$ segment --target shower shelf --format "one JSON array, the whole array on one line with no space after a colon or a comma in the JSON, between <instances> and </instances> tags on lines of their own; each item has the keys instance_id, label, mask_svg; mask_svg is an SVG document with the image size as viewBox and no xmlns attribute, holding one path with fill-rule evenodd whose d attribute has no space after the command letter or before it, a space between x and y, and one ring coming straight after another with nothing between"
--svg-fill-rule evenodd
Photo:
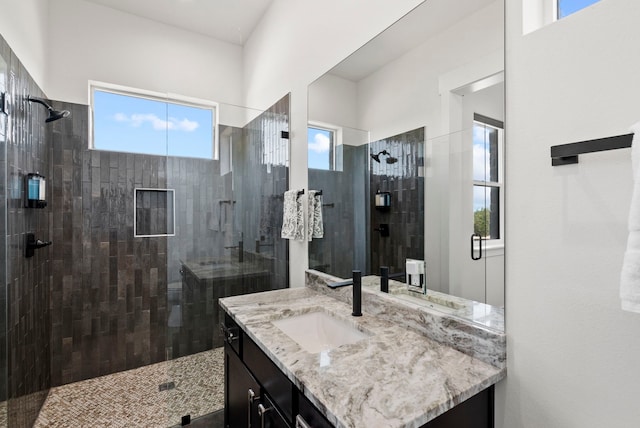
<instances>
[{"instance_id":1,"label":"shower shelf","mask_svg":"<svg viewBox=\"0 0 640 428\"><path fill-rule=\"evenodd\" d=\"M552 166L558 166L579 163L578 155L583 154L611 150L626 148L630 148L634 133L615 136L583 141L579 142L553 146L551 148L551 152Z\"/></svg>"}]
</instances>

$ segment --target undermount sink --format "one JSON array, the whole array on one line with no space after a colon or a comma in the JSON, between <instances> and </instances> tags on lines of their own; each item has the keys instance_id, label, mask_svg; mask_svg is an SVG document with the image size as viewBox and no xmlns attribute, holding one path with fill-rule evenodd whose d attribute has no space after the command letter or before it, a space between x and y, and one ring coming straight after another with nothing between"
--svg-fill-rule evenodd
<instances>
[{"instance_id":1,"label":"undermount sink","mask_svg":"<svg viewBox=\"0 0 640 428\"><path fill-rule=\"evenodd\" d=\"M310 353L316 353L333 349L340 346L357 342L370 336L370 335L357 329L356 327L349 323L333 316L323 311L317 311L278 320L272 323L286 334L306 351Z\"/></svg>"},{"instance_id":2,"label":"undermount sink","mask_svg":"<svg viewBox=\"0 0 640 428\"><path fill-rule=\"evenodd\" d=\"M432 308L449 313L455 313L457 310L465 308L463 304L432 294L426 294L426 295L414 292L404 289L398 289L391 292L395 296L411 301L410 300L418 299L424 301L432 307Z\"/></svg>"}]
</instances>

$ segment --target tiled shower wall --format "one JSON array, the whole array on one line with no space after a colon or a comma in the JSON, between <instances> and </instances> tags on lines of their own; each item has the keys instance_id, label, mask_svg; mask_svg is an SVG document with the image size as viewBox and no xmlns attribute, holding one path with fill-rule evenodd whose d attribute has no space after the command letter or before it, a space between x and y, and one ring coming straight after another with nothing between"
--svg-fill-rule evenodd
<instances>
[{"instance_id":1,"label":"tiled shower wall","mask_svg":"<svg viewBox=\"0 0 640 428\"><path fill-rule=\"evenodd\" d=\"M365 145L357 146L340 145L336 149L338 170L309 169L309 188L323 189L323 215L325 236L321 239L314 239L309 245L309 267L314 269L344 278L350 278L352 269L358 269L367 274L379 274L379 266L390 266L390 273L403 272L406 258L424 259L424 127ZM375 208L375 195L378 190L391 192L391 208L384 210ZM387 156L381 155L379 164L371 159L370 154L375 154L385 149L399 161L390 165L386 162ZM389 224L390 236L384 238L375 229L381 224Z\"/></svg>"},{"instance_id":2,"label":"tiled shower wall","mask_svg":"<svg viewBox=\"0 0 640 428\"><path fill-rule=\"evenodd\" d=\"M6 229L7 207L5 203L1 203L0 206L0 402L5 401L7 397L7 323L6 267ZM7 167L6 150L7 127L8 121L7 115L0 113L0 200L5 201L7 193L6 176ZM11 57L11 51L0 35L0 93L7 93L8 85L9 68Z\"/></svg>"},{"instance_id":3,"label":"tiled shower wall","mask_svg":"<svg viewBox=\"0 0 640 428\"><path fill-rule=\"evenodd\" d=\"M3 370L0 377L8 382L2 392L8 400L9 427L32 426L51 385L49 347L50 324L49 307L49 248L36 250L33 258L25 258L25 236L28 231L34 233L37 239L50 240L49 208L41 209L24 208L23 193L23 180L25 174L38 171L46 176L48 172L49 154L46 143L46 109L42 106L24 101L27 95L42 97L42 92L4 40L0 37L0 53L8 67L2 71L3 75L0 79L5 82L5 90L9 97L9 115L0 119L6 121L6 138L0 138L0 149L3 171L0 181L3 201L6 200L7 228L2 231L7 240L2 252L6 249L6 274L1 277L1 294L7 296L6 334L8 352L4 348L0 358Z\"/></svg>"},{"instance_id":4,"label":"tiled shower wall","mask_svg":"<svg viewBox=\"0 0 640 428\"><path fill-rule=\"evenodd\" d=\"M372 273L378 274L380 266L389 266L391 273L405 271L405 258L424 259L424 151L425 135L423 127L388 138L370 143L370 152L375 154L385 149L399 161L393 164L386 163L387 156L380 155L380 163L371 160L369 205L371 213L372 229L380 224L389 224L390 237L383 237L376 231L371 230L371 265ZM375 194L378 190L391 192L391 207L387 210L375 208Z\"/></svg>"},{"instance_id":5,"label":"tiled shower wall","mask_svg":"<svg viewBox=\"0 0 640 428\"><path fill-rule=\"evenodd\" d=\"M263 113L249 122L243 129L244 138L242 144L234 144L233 149L234 192L236 202L235 229L243 233L237 238L242 239L246 251L255 253L259 251L260 257L272 260L271 281L273 288L284 288L288 286L288 242L280 237L283 213L283 194L288 188L289 150L289 95L286 95Z\"/></svg>"},{"instance_id":6,"label":"tiled shower wall","mask_svg":"<svg viewBox=\"0 0 640 428\"><path fill-rule=\"evenodd\" d=\"M217 256L221 253L226 230L214 230L210 223L215 194L222 195L230 191L230 180L219 176L219 161L88 150L87 106L55 102L56 108L64 108L72 111L73 120L55 122L52 135L53 239L57 249L52 254L51 335L52 385L58 385L134 368L167 359L167 290L170 282L180 282L180 261ZM171 237L134 237L134 188L175 189L176 233Z\"/></svg>"},{"instance_id":7,"label":"tiled shower wall","mask_svg":"<svg viewBox=\"0 0 640 428\"><path fill-rule=\"evenodd\" d=\"M288 171L288 142L276 130L288 125L288 97L244 127L233 131L234 136L242 135L233 144L233 173L221 173L221 161L88 150L87 106L55 102L55 107L71 110L74 120L56 122L52 132L51 163L53 189L52 226L53 240L62 244L52 253L51 334L51 379L54 386L137 367L183 354L170 351L173 340L168 337L168 320L172 306L168 305L168 290L182 290L182 265L210 260L230 259L234 253L228 248L242 239L246 242L245 251L253 251L257 240L261 245L261 257L273 258L270 282L277 288L287 287L286 243L279 238L282 213L281 204L263 206L262 202L286 191ZM134 238L134 188L166 188L175 190L175 236ZM217 324L211 318L210 329L212 336Z\"/></svg>"},{"instance_id":8,"label":"tiled shower wall","mask_svg":"<svg viewBox=\"0 0 640 428\"><path fill-rule=\"evenodd\" d=\"M368 178L367 160L368 156L368 145L352 146L342 144L336 148L336 154L341 160L335 163L342 166L336 170L308 169L309 188L323 191L323 207L324 237L320 239L313 239L309 244L309 268L325 272L343 278L351 277L353 268L369 273L369 257L366 244L369 221L367 210Z\"/></svg>"}]
</instances>

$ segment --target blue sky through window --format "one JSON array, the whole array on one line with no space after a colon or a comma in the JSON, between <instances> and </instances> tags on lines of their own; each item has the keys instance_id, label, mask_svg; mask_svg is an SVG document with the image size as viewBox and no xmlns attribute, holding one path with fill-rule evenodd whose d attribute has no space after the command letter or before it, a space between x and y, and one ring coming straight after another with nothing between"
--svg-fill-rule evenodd
<instances>
[{"instance_id":1,"label":"blue sky through window","mask_svg":"<svg viewBox=\"0 0 640 428\"><path fill-rule=\"evenodd\" d=\"M94 148L103 150L212 159L213 155L213 137L214 113L212 109L194 107L175 103L95 90L93 102L93 118Z\"/></svg>"},{"instance_id":2,"label":"blue sky through window","mask_svg":"<svg viewBox=\"0 0 640 428\"><path fill-rule=\"evenodd\" d=\"M329 170L331 167L330 151L333 137L333 131L318 128L308 127L308 168Z\"/></svg>"},{"instance_id":3,"label":"blue sky through window","mask_svg":"<svg viewBox=\"0 0 640 428\"><path fill-rule=\"evenodd\" d=\"M557 0L558 4L558 19L563 18L584 8L593 4L600 0Z\"/></svg>"}]
</instances>

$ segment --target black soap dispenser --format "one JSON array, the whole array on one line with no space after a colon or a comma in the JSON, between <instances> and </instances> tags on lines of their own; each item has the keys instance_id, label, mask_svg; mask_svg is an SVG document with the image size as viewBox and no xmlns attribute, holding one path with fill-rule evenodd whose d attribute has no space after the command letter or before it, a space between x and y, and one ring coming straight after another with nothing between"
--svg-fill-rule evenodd
<instances>
[{"instance_id":1,"label":"black soap dispenser","mask_svg":"<svg viewBox=\"0 0 640 428\"><path fill-rule=\"evenodd\" d=\"M391 193L389 192L382 192L378 189L375 196L375 205L376 209L387 210L390 208L391 204Z\"/></svg>"},{"instance_id":2,"label":"black soap dispenser","mask_svg":"<svg viewBox=\"0 0 640 428\"><path fill-rule=\"evenodd\" d=\"M25 176L25 208L37 208L41 209L47 207L46 196L46 178L37 172L35 173L30 173Z\"/></svg>"}]
</instances>

